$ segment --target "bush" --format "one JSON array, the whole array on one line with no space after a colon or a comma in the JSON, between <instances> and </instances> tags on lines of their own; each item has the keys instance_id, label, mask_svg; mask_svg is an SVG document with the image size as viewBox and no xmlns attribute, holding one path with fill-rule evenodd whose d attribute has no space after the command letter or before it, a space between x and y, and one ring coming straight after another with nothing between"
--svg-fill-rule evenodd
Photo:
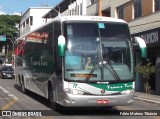
<instances>
[{"instance_id":1,"label":"bush","mask_svg":"<svg viewBox=\"0 0 160 119\"><path fill-rule=\"evenodd\" d=\"M144 84L145 88L146 93L149 93L151 88L149 84L149 82L150 76L156 72L156 68L153 64L149 59L145 60L147 61L141 62L135 67L136 72L140 73L145 81L145 86Z\"/></svg>"}]
</instances>

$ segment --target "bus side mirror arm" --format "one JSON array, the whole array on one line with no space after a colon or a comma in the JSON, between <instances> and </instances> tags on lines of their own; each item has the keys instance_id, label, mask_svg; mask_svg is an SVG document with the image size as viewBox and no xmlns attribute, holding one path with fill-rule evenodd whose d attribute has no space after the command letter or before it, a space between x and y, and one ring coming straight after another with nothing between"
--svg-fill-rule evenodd
<instances>
[{"instance_id":1,"label":"bus side mirror arm","mask_svg":"<svg viewBox=\"0 0 160 119\"><path fill-rule=\"evenodd\" d=\"M60 56L64 57L65 53L65 37L62 35L61 34L58 38L58 56Z\"/></svg>"},{"instance_id":2,"label":"bus side mirror arm","mask_svg":"<svg viewBox=\"0 0 160 119\"><path fill-rule=\"evenodd\" d=\"M145 41L141 38L139 37L135 37L132 39L132 43L138 43L139 47L140 47L141 55L142 58L146 58L147 56L147 49Z\"/></svg>"}]
</instances>

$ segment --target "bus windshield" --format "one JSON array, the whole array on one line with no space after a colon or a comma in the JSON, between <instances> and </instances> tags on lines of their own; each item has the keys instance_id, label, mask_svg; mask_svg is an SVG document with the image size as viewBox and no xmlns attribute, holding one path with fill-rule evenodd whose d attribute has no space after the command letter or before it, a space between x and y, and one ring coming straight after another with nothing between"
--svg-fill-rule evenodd
<instances>
[{"instance_id":1,"label":"bus windshield","mask_svg":"<svg viewBox=\"0 0 160 119\"><path fill-rule=\"evenodd\" d=\"M92 82L97 81L101 82L124 81L130 80L133 79L132 62L131 63L132 57L132 53L130 47L130 35L128 30L128 26L125 24L120 23L98 22L100 23L94 22L81 23L75 22L68 22L64 23L64 36L66 37L67 43L67 48L66 48L64 61L65 67L65 78L66 80L77 81L81 81L81 82L85 81Z\"/></svg>"}]
</instances>

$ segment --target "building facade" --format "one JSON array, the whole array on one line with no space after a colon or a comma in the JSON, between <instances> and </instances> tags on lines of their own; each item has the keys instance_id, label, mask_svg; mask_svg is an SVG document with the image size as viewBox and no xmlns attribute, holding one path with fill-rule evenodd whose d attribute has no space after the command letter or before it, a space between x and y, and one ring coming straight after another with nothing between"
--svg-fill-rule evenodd
<instances>
[{"instance_id":1,"label":"building facade","mask_svg":"<svg viewBox=\"0 0 160 119\"><path fill-rule=\"evenodd\" d=\"M160 94L160 86L159 88L160 80L160 74L159 70L160 62L159 63L160 55L160 9L160 0L122 0L117 0L111 3L112 10L113 8L115 12L112 11L111 13L111 17L114 17L123 19L129 23L129 25L132 37L133 36L138 36L143 38L147 44L147 58L154 63L152 64L155 65L156 65L157 71L155 74L150 77L151 79L149 83L150 83L151 88L152 92L156 94ZM144 84L140 77L137 74L136 76L136 90L138 91L142 91L143 89ZM137 64L141 61L139 49L135 49L135 65Z\"/></svg>"},{"instance_id":2,"label":"building facade","mask_svg":"<svg viewBox=\"0 0 160 119\"><path fill-rule=\"evenodd\" d=\"M20 35L23 35L28 32L38 27L44 23L45 23L44 19L42 18L43 16L44 15L52 9L53 8L47 7L32 7L30 8L22 15L20 23Z\"/></svg>"}]
</instances>

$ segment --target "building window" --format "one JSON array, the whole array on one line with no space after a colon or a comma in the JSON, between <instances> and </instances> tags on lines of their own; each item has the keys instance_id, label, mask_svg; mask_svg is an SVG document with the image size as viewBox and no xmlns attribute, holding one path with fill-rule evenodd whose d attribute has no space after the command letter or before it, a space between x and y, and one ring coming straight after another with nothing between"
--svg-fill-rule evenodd
<instances>
[{"instance_id":1,"label":"building window","mask_svg":"<svg viewBox=\"0 0 160 119\"><path fill-rule=\"evenodd\" d=\"M95 3L96 2L98 1L96 0L91 0L91 5Z\"/></svg>"},{"instance_id":2,"label":"building window","mask_svg":"<svg viewBox=\"0 0 160 119\"><path fill-rule=\"evenodd\" d=\"M26 21L27 26L29 23L29 17Z\"/></svg>"},{"instance_id":3,"label":"building window","mask_svg":"<svg viewBox=\"0 0 160 119\"><path fill-rule=\"evenodd\" d=\"M142 1L140 0L134 0L134 9L135 13L134 11L134 17L137 18L142 16Z\"/></svg>"},{"instance_id":4,"label":"building window","mask_svg":"<svg viewBox=\"0 0 160 119\"><path fill-rule=\"evenodd\" d=\"M86 1L87 3L87 7L92 5L96 3L98 1L96 0L88 0Z\"/></svg>"},{"instance_id":5,"label":"building window","mask_svg":"<svg viewBox=\"0 0 160 119\"><path fill-rule=\"evenodd\" d=\"M33 24L33 16L30 16L30 26L34 25Z\"/></svg>"},{"instance_id":6,"label":"building window","mask_svg":"<svg viewBox=\"0 0 160 119\"><path fill-rule=\"evenodd\" d=\"M118 7L117 8L117 12L118 18L123 19L128 22L129 21L133 20L132 19L132 8L133 2L131 1L129 2L128 2Z\"/></svg>"},{"instance_id":7,"label":"building window","mask_svg":"<svg viewBox=\"0 0 160 119\"><path fill-rule=\"evenodd\" d=\"M117 8L117 14L119 19L123 19L124 17L123 12L124 14L124 6L122 5L118 7Z\"/></svg>"},{"instance_id":8,"label":"building window","mask_svg":"<svg viewBox=\"0 0 160 119\"><path fill-rule=\"evenodd\" d=\"M134 18L137 18L142 16L146 16L147 15L152 14L153 10L153 1L151 0L134 0Z\"/></svg>"},{"instance_id":9,"label":"building window","mask_svg":"<svg viewBox=\"0 0 160 119\"><path fill-rule=\"evenodd\" d=\"M160 0L155 0L155 12L160 10Z\"/></svg>"},{"instance_id":10,"label":"building window","mask_svg":"<svg viewBox=\"0 0 160 119\"><path fill-rule=\"evenodd\" d=\"M23 29L25 29L25 22L23 22Z\"/></svg>"},{"instance_id":11,"label":"building window","mask_svg":"<svg viewBox=\"0 0 160 119\"><path fill-rule=\"evenodd\" d=\"M141 0L142 12L142 16L146 16L147 15L152 14L153 10L153 0Z\"/></svg>"},{"instance_id":12,"label":"building window","mask_svg":"<svg viewBox=\"0 0 160 119\"><path fill-rule=\"evenodd\" d=\"M21 29L23 32L23 25L22 23L20 27Z\"/></svg>"}]
</instances>

